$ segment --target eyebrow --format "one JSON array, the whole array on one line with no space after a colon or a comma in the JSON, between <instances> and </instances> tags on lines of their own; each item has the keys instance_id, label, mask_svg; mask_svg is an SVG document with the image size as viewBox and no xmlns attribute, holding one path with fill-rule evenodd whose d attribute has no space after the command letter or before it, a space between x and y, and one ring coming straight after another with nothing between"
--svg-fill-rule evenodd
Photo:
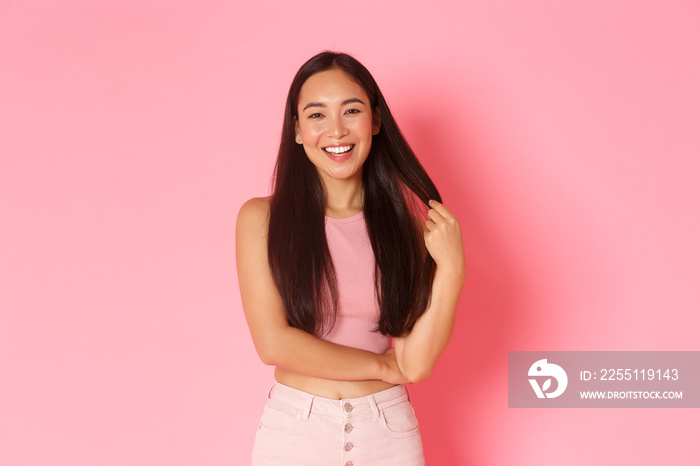
<instances>
[{"instance_id":1,"label":"eyebrow","mask_svg":"<svg viewBox=\"0 0 700 466\"><path fill-rule=\"evenodd\" d=\"M350 98L342 102L342 106L352 103L359 103L364 105L365 103L361 99L357 98ZM303 110L314 107L318 107L325 108L326 104L318 102L311 102L304 107Z\"/></svg>"}]
</instances>

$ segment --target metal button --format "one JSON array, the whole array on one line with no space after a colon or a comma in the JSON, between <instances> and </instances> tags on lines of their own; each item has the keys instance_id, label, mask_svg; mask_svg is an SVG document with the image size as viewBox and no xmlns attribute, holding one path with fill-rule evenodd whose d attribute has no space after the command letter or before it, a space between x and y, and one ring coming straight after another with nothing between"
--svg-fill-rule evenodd
<instances>
[{"instance_id":1,"label":"metal button","mask_svg":"<svg viewBox=\"0 0 700 466\"><path fill-rule=\"evenodd\" d=\"M353 446L352 442L347 442L344 447L345 449L345 451L350 451L353 447Z\"/></svg>"},{"instance_id":2,"label":"metal button","mask_svg":"<svg viewBox=\"0 0 700 466\"><path fill-rule=\"evenodd\" d=\"M353 409L352 405L349 403L345 403L344 408L346 412L350 413Z\"/></svg>"},{"instance_id":3,"label":"metal button","mask_svg":"<svg viewBox=\"0 0 700 466\"><path fill-rule=\"evenodd\" d=\"M353 466L353 465L352 461L347 461L345 464L345 466Z\"/></svg>"},{"instance_id":4,"label":"metal button","mask_svg":"<svg viewBox=\"0 0 700 466\"><path fill-rule=\"evenodd\" d=\"M353 428L352 424L348 423L347 423L344 428L344 429L346 433L350 433L353 429Z\"/></svg>"}]
</instances>

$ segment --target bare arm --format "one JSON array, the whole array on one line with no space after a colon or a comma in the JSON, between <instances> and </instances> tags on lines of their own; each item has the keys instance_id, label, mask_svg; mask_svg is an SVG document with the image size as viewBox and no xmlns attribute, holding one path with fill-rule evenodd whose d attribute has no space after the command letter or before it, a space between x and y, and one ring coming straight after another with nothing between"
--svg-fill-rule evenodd
<instances>
[{"instance_id":1,"label":"bare arm","mask_svg":"<svg viewBox=\"0 0 700 466\"><path fill-rule=\"evenodd\" d=\"M401 383L405 381L399 370L393 351L383 355L328 342L306 332L289 326L281 297L274 283L267 258L267 236L269 212L269 201L264 198L252 199L242 206L238 216L236 228L236 259L241 297L245 315L256 350L264 363L312 376L335 380L382 380L392 383Z\"/></svg>"},{"instance_id":2,"label":"bare arm","mask_svg":"<svg viewBox=\"0 0 700 466\"><path fill-rule=\"evenodd\" d=\"M447 346L453 331L458 301L464 281L466 271L461 230L458 220L438 201L431 201L431 208L428 213L428 219L425 223L424 236L427 249L438 265L428 306L425 312L416 322L415 326L408 335L395 339L396 356L400 370L411 383L426 379L431 375L435 365Z\"/></svg>"}]
</instances>

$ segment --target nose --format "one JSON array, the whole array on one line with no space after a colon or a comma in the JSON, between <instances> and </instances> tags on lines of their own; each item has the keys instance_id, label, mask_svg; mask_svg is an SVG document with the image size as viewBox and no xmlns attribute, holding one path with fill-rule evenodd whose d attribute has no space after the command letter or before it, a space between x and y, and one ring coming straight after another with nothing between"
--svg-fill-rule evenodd
<instances>
[{"instance_id":1,"label":"nose","mask_svg":"<svg viewBox=\"0 0 700 466\"><path fill-rule=\"evenodd\" d=\"M335 118L329 118L327 132L328 136L338 139L344 136L349 132L342 119L342 118L337 117Z\"/></svg>"}]
</instances>

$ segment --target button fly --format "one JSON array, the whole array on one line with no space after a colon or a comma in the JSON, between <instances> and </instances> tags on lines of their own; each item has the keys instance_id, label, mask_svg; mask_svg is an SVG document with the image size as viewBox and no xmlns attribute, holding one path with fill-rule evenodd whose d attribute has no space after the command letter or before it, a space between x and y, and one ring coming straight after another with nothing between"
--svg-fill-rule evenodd
<instances>
[{"instance_id":1,"label":"button fly","mask_svg":"<svg viewBox=\"0 0 700 466\"><path fill-rule=\"evenodd\" d=\"M353 410L353 406L349 403L345 403L344 407L345 411L349 413L350 412Z\"/></svg>"},{"instance_id":2,"label":"button fly","mask_svg":"<svg viewBox=\"0 0 700 466\"><path fill-rule=\"evenodd\" d=\"M350 433L353 429L353 428L352 424L348 423L347 423L344 428L344 429L346 433Z\"/></svg>"},{"instance_id":3,"label":"button fly","mask_svg":"<svg viewBox=\"0 0 700 466\"><path fill-rule=\"evenodd\" d=\"M346 452L352 450L353 446L352 442L347 442L344 447Z\"/></svg>"}]
</instances>

